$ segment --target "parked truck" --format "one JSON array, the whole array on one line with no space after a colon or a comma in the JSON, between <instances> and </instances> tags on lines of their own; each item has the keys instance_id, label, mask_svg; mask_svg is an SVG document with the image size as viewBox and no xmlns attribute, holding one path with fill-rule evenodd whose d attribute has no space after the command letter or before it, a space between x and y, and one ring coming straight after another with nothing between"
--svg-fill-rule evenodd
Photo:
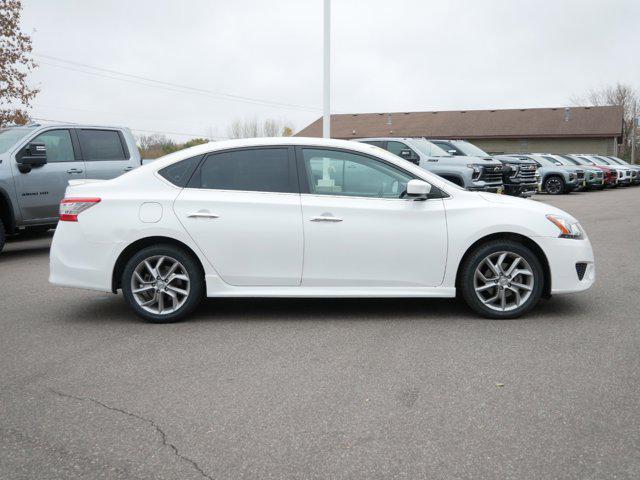
<instances>
[{"instance_id":1,"label":"parked truck","mask_svg":"<svg viewBox=\"0 0 640 480\"><path fill-rule=\"evenodd\" d=\"M438 175L443 178L467 190L495 192L502 193L503 184L502 180L503 170L502 163L489 157L465 156L453 156L433 143L422 138L412 138L381 137L360 139L358 141L378 146Z\"/></svg>"},{"instance_id":2,"label":"parked truck","mask_svg":"<svg viewBox=\"0 0 640 480\"><path fill-rule=\"evenodd\" d=\"M507 157L499 157L498 160L504 165L503 172L503 181L504 193L510 195L524 197L528 197L536 193L538 188L539 175L537 171L538 166L534 161L526 158ZM487 158L491 158L491 156L478 147L467 141L463 140L444 140L438 139L430 141L452 155L457 156L477 156Z\"/></svg>"},{"instance_id":3,"label":"parked truck","mask_svg":"<svg viewBox=\"0 0 640 480\"><path fill-rule=\"evenodd\" d=\"M23 126L10 127L0 130L0 252L4 246L6 235L28 231L49 229L57 225L59 206L70 180L95 179L112 179L141 165L140 155L130 130L126 128L71 124L67 125L52 125L30 124Z\"/></svg>"}]
</instances>

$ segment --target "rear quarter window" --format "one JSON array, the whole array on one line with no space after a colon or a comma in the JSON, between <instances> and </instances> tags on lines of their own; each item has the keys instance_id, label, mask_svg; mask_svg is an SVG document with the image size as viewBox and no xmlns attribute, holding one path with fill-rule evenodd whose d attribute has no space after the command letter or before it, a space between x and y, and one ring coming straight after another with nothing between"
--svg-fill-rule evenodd
<instances>
[{"instance_id":1,"label":"rear quarter window","mask_svg":"<svg viewBox=\"0 0 640 480\"><path fill-rule=\"evenodd\" d=\"M160 175L171 183L182 188L186 187L194 171L203 157L203 155L192 157L175 163L164 168L158 171Z\"/></svg>"}]
</instances>

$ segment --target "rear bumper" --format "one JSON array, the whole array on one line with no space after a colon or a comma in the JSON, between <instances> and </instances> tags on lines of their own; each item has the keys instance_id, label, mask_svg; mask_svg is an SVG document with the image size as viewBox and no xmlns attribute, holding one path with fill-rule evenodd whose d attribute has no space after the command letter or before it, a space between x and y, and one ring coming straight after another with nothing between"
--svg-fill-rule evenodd
<instances>
[{"instance_id":1,"label":"rear bumper","mask_svg":"<svg viewBox=\"0 0 640 480\"><path fill-rule=\"evenodd\" d=\"M55 232L50 251L50 267L49 282L56 285L108 292L112 292L111 277L115 258L123 247L118 243L111 240L105 241L94 235L87 235L80 223L72 222L60 222Z\"/></svg>"},{"instance_id":2,"label":"rear bumper","mask_svg":"<svg viewBox=\"0 0 640 480\"><path fill-rule=\"evenodd\" d=\"M588 239L580 240L544 237L537 237L536 240L546 254L551 274L551 294L559 294L577 292L589 289L595 281L596 274L593 250ZM586 263L586 269L583 276L580 280L576 267L577 263Z\"/></svg>"}]
</instances>

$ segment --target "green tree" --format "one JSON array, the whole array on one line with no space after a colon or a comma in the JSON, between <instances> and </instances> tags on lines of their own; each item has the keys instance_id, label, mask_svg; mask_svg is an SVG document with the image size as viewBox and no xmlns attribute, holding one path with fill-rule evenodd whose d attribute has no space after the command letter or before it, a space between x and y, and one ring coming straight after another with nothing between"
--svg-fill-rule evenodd
<instances>
[{"instance_id":1,"label":"green tree","mask_svg":"<svg viewBox=\"0 0 640 480\"><path fill-rule=\"evenodd\" d=\"M22 8L21 0L0 0L0 128L9 124L23 124L29 121L26 109L30 106L32 101L38 93L38 89L29 87L27 80L28 74L37 66L31 56L32 48L30 36L23 33L19 27Z\"/></svg>"}]
</instances>

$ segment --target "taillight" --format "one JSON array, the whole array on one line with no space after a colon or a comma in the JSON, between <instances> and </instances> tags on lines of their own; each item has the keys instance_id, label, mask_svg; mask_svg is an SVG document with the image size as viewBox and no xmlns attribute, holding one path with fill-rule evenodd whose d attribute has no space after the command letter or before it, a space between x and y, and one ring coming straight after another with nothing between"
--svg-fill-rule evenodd
<instances>
[{"instance_id":1,"label":"taillight","mask_svg":"<svg viewBox=\"0 0 640 480\"><path fill-rule=\"evenodd\" d=\"M65 198L61 201L60 206L59 216L60 221L64 221L77 222L79 214L84 211L100 202L101 198Z\"/></svg>"}]
</instances>

